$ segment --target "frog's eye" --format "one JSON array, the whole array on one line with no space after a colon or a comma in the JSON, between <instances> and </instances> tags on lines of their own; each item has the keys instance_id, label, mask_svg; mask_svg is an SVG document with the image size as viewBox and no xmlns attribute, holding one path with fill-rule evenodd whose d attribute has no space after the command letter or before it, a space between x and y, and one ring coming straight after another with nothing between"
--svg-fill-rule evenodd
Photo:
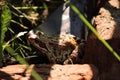
<instances>
[{"instance_id":1,"label":"frog's eye","mask_svg":"<svg viewBox=\"0 0 120 80\"><path fill-rule=\"evenodd\" d=\"M39 37L44 35L44 33L40 31L36 31L36 33L35 34Z\"/></svg>"},{"instance_id":2,"label":"frog's eye","mask_svg":"<svg viewBox=\"0 0 120 80\"><path fill-rule=\"evenodd\" d=\"M29 30L28 37L29 38L33 38L33 39L37 38L37 36L32 29L30 32Z\"/></svg>"}]
</instances>

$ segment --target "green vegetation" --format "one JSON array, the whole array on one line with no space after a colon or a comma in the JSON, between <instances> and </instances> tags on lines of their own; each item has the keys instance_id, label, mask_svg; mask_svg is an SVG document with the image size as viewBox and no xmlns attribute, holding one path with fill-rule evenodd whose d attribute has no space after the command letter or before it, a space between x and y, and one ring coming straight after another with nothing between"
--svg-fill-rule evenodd
<instances>
[{"instance_id":1,"label":"green vegetation","mask_svg":"<svg viewBox=\"0 0 120 80\"><path fill-rule=\"evenodd\" d=\"M1 23L0 32L0 63L1 67L3 65L2 62L5 57L6 59L6 54L8 55L7 57L9 56L13 57L13 56L18 54L19 55L23 58L27 57L33 54L32 51L32 49L25 35L31 28L34 25L38 26L40 24L36 25L36 20L34 20L34 18L39 17L35 15L38 14L37 11L38 8L46 9L47 8L46 4L41 1L42 5L39 7L34 8L33 4L30 2L33 0L31 0L28 2L25 0L23 2L19 2L18 0L17 5L15 1L13 4L12 0L8 1L4 0L1 1L0 2L0 25ZM15 50L13 51L15 52L10 55L10 51L6 49L8 48L6 47L12 48L10 49ZM22 9L25 7L27 7L27 9ZM32 13L33 13L33 16L29 15Z\"/></svg>"},{"instance_id":2,"label":"green vegetation","mask_svg":"<svg viewBox=\"0 0 120 80\"><path fill-rule=\"evenodd\" d=\"M31 74L35 79L36 80L42 80L42 78L37 74L35 70L34 70L30 68L29 68L29 64L23 59L25 56L29 56L28 52L31 52L31 48L28 43L24 43L26 42L21 38L25 33L26 35L27 31L21 31L17 33L15 32L10 24L12 22L13 22L18 25L20 26L17 28L21 28L20 27L26 30L27 29L29 28L25 26L19 22L18 22L14 20L12 20L12 12L8 6L9 5L3 4L1 7L0 21L1 25L0 30L0 67L4 66L3 65L3 59L6 54L8 54L10 56L15 58L19 63L24 64L26 65L27 69L30 69L31 69ZM5 58L7 58L6 56Z\"/></svg>"},{"instance_id":3,"label":"green vegetation","mask_svg":"<svg viewBox=\"0 0 120 80\"><path fill-rule=\"evenodd\" d=\"M0 39L0 64L2 64L3 48L5 35L5 33L8 29L9 24L10 26L11 15L11 11L10 11L8 6L4 5L6 6L2 6L2 11L0 19L1 21L1 23L0 36L1 34Z\"/></svg>"}]
</instances>

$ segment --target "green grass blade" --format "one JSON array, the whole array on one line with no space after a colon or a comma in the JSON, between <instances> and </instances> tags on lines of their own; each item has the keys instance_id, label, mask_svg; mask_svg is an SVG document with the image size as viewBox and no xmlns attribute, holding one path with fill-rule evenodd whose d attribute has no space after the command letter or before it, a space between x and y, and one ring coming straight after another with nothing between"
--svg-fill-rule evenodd
<instances>
[{"instance_id":1,"label":"green grass blade","mask_svg":"<svg viewBox=\"0 0 120 80\"><path fill-rule=\"evenodd\" d=\"M1 20L1 42L3 45L5 34L5 33L8 29L8 27L10 24L11 16L11 12L8 6L6 5L2 7Z\"/></svg>"},{"instance_id":2,"label":"green grass blade","mask_svg":"<svg viewBox=\"0 0 120 80\"><path fill-rule=\"evenodd\" d=\"M2 54L3 50L2 46L4 41L6 31L8 30L8 26L10 25L11 16L11 12L8 6L7 5L3 5L5 6L2 6L2 11L0 17L0 25L1 23L0 32L0 64L2 64Z\"/></svg>"},{"instance_id":3,"label":"green grass blade","mask_svg":"<svg viewBox=\"0 0 120 80\"><path fill-rule=\"evenodd\" d=\"M88 27L96 36L104 45L116 58L119 62L120 61L120 57L113 49L105 40L101 38L97 31L95 29L88 21L82 14L74 5L70 4L71 7L73 11L77 14L78 14L79 17Z\"/></svg>"},{"instance_id":4,"label":"green grass blade","mask_svg":"<svg viewBox=\"0 0 120 80\"><path fill-rule=\"evenodd\" d=\"M13 37L8 41L4 44L3 45L3 51L8 45L9 47L10 42L14 41L15 39L20 37L27 33L27 31L23 31L25 32L20 32L16 35Z\"/></svg>"}]
</instances>

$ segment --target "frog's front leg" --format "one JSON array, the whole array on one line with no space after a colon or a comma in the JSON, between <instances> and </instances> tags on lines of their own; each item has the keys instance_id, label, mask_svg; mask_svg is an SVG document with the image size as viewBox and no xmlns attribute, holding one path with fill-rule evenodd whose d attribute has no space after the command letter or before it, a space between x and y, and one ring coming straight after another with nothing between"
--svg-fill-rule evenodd
<instances>
[{"instance_id":1,"label":"frog's front leg","mask_svg":"<svg viewBox=\"0 0 120 80\"><path fill-rule=\"evenodd\" d=\"M78 45L72 52L69 57L65 60L63 64L72 64L76 62L77 61L78 53L79 55L78 50Z\"/></svg>"},{"instance_id":2,"label":"frog's front leg","mask_svg":"<svg viewBox=\"0 0 120 80\"><path fill-rule=\"evenodd\" d=\"M81 63L82 61L83 55L84 57L85 45L85 41L81 41L81 43L77 46L76 47L72 52L69 57L65 60L63 64L72 64Z\"/></svg>"}]
</instances>

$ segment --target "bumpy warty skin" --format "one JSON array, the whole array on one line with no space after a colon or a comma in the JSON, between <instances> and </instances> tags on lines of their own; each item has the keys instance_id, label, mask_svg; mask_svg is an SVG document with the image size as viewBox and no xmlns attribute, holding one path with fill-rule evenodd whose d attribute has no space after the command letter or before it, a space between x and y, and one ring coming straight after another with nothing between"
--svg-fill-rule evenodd
<instances>
[{"instance_id":1,"label":"bumpy warty skin","mask_svg":"<svg viewBox=\"0 0 120 80\"><path fill-rule=\"evenodd\" d=\"M78 41L77 37L74 36L70 34L63 34L57 35L50 37L49 38L46 34L38 32L37 34L36 32L36 35L29 36L29 40L33 46L37 48L42 54L42 55L46 55L48 58L51 64L52 63L58 63L63 64L63 63L67 64L68 61L69 63L69 59L71 58L69 58L73 51L78 46L77 39ZM32 30L30 33L32 34Z\"/></svg>"}]
</instances>

